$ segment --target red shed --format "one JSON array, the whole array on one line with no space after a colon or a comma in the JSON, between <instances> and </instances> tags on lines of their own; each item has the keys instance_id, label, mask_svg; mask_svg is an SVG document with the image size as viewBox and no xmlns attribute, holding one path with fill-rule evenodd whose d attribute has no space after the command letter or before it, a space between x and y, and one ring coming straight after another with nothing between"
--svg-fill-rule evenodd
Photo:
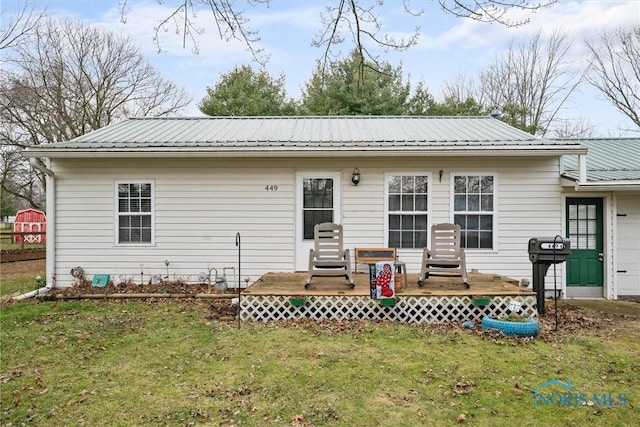
<instances>
[{"instance_id":1,"label":"red shed","mask_svg":"<svg viewBox=\"0 0 640 427\"><path fill-rule=\"evenodd\" d=\"M44 212L33 209L25 209L27 210L22 210L17 213L14 224L14 232L46 232L46 217ZM24 237L24 243L42 243L46 242L46 234L36 234L32 235L14 235L14 242L17 243L21 242Z\"/></svg>"}]
</instances>

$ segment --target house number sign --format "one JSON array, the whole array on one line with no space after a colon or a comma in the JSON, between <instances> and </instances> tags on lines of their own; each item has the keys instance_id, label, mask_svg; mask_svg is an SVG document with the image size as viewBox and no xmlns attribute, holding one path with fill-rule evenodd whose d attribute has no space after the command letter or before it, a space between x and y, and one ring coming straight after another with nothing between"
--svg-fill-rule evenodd
<instances>
[{"instance_id":1,"label":"house number sign","mask_svg":"<svg viewBox=\"0 0 640 427\"><path fill-rule=\"evenodd\" d=\"M265 191L273 192L278 191L278 185L267 185L264 187Z\"/></svg>"}]
</instances>

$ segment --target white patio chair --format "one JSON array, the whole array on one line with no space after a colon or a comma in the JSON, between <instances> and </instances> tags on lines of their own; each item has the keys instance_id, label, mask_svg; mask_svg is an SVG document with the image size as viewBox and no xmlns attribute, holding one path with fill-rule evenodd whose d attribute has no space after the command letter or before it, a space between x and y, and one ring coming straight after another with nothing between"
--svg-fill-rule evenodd
<instances>
[{"instance_id":1,"label":"white patio chair","mask_svg":"<svg viewBox=\"0 0 640 427\"><path fill-rule=\"evenodd\" d=\"M349 251L343 248L343 229L342 225L333 223L323 223L314 225L314 249L310 249L309 258L308 274L306 279L305 288L309 287L314 276L326 276L337 277L344 276L349 282L351 288L355 288Z\"/></svg>"},{"instance_id":2,"label":"white patio chair","mask_svg":"<svg viewBox=\"0 0 640 427\"><path fill-rule=\"evenodd\" d=\"M461 236L460 225L444 223L442 224L434 224L431 228L431 247L423 250L420 275L418 281L418 285L422 286L424 282L431 275L461 276L466 287L470 287L466 269L466 262L464 249L461 246Z\"/></svg>"}]
</instances>

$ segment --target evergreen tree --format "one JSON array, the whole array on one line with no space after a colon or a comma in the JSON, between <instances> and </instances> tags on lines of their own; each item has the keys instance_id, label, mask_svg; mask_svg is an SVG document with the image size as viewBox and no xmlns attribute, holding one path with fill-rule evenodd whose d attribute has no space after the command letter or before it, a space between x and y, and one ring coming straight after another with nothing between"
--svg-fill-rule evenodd
<instances>
[{"instance_id":1,"label":"evergreen tree","mask_svg":"<svg viewBox=\"0 0 640 427\"><path fill-rule=\"evenodd\" d=\"M349 58L332 64L328 73L322 74L322 68L319 63L311 79L307 84L302 96L301 113L309 115L402 115L406 113L406 103L409 93L409 85L402 82L401 67L394 68L388 63L372 64L362 61L360 56L354 51Z\"/></svg>"},{"instance_id":2,"label":"evergreen tree","mask_svg":"<svg viewBox=\"0 0 640 427\"><path fill-rule=\"evenodd\" d=\"M234 68L231 72L224 74L214 88L207 87L207 94L199 104L200 110L205 114L211 116L273 116L292 115L296 114L296 104L291 100L287 100L284 85L284 76L282 75L277 79L272 78L266 71L262 70L256 72L249 66L246 65Z\"/></svg>"}]
</instances>

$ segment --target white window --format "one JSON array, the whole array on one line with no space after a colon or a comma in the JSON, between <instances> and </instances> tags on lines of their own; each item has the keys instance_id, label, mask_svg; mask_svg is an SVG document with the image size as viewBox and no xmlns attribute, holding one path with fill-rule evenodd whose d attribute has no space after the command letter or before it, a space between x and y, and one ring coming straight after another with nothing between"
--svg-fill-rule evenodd
<instances>
[{"instance_id":1,"label":"white window","mask_svg":"<svg viewBox=\"0 0 640 427\"><path fill-rule=\"evenodd\" d=\"M388 226L388 246L398 248L422 248L427 246L427 233L429 198L429 177L425 175L388 175L386 182Z\"/></svg>"},{"instance_id":2,"label":"white window","mask_svg":"<svg viewBox=\"0 0 640 427\"><path fill-rule=\"evenodd\" d=\"M334 180L330 178L303 178L303 202L302 210L304 237L305 240L314 240L314 225L327 222L335 222L334 217Z\"/></svg>"},{"instance_id":3,"label":"white window","mask_svg":"<svg viewBox=\"0 0 640 427\"><path fill-rule=\"evenodd\" d=\"M154 190L152 182L147 181L143 182L120 182L116 183L116 204L117 208L116 215L117 238L116 242L123 245L136 244L150 245L154 243L154 214L153 210Z\"/></svg>"},{"instance_id":4,"label":"white window","mask_svg":"<svg viewBox=\"0 0 640 427\"><path fill-rule=\"evenodd\" d=\"M454 175L453 185L454 215L454 223L461 226L461 246L469 249L492 249L495 230L495 177L491 175L468 174L470 175Z\"/></svg>"},{"instance_id":5,"label":"white window","mask_svg":"<svg viewBox=\"0 0 640 427\"><path fill-rule=\"evenodd\" d=\"M582 204L570 204L568 207L568 215L569 237L571 240L572 249L597 250L598 235L597 218L597 205L594 203L586 203Z\"/></svg>"}]
</instances>

